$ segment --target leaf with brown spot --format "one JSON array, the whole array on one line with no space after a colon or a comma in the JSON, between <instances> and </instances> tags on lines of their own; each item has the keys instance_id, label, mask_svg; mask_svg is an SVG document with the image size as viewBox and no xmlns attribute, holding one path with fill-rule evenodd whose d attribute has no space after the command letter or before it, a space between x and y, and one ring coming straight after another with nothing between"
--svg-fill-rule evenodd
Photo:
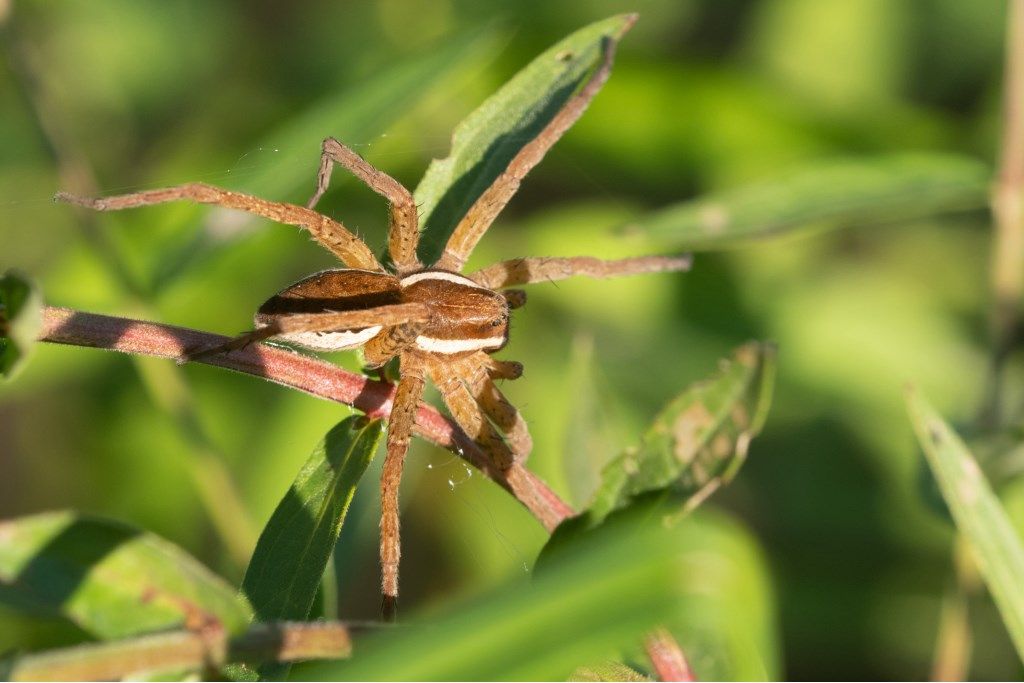
<instances>
[{"instance_id":1,"label":"leaf with brown spot","mask_svg":"<svg viewBox=\"0 0 1024 683\"><path fill-rule=\"evenodd\" d=\"M99 639L112 639L176 628L200 628L219 623L231 633L244 629L251 618L251 610L235 589L182 550L155 535L123 524L70 512L50 512L0 522L0 604L37 613L63 616Z\"/></svg>"},{"instance_id":2,"label":"leaf with brown spot","mask_svg":"<svg viewBox=\"0 0 1024 683\"><path fill-rule=\"evenodd\" d=\"M681 499L685 512L693 509L717 488L731 480L744 460L749 442L761 430L770 404L775 370L775 347L771 344L752 342L737 349L731 358L723 361L717 374L691 386L667 405L655 419L638 448L628 450L605 467L601 485L589 510L590 524L596 524L614 510L625 506L635 497L661 490L670 490L674 497Z\"/></svg>"}]
</instances>

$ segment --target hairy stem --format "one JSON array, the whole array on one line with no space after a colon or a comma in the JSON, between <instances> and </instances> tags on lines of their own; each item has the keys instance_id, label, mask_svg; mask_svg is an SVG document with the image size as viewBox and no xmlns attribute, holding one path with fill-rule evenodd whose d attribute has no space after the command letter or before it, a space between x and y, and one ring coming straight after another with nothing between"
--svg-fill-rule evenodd
<instances>
[{"instance_id":1,"label":"hairy stem","mask_svg":"<svg viewBox=\"0 0 1024 683\"><path fill-rule=\"evenodd\" d=\"M371 417L386 417L390 415L394 393L394 385L374 381L321 360L278 347L255 343L247 348L201 358L197 362L249 374L329 400L355 407ZM89 313L56 307L45 307L40 341L113 350L136 355L181 359L187 350L212 346L227 341L227 337L191 329ZM537 477L518 463L503 471L493 466L486 454L456 426L429 405L421 404L416 415L415 434L457 454L508 491L550 531L574 511Z\"/></svg>"},{"instance_id":2,"label":"hairy stem","mask_svg":"<svg viewBox=\"0 0 1024 683\"><path fill-rule=\"evenodd\" d=\"M670 632L664 628L659 628L647 635L645 642L645 649L659 680L664 681L695 681L696 679L680 647Z\"/></svg>"},{"instance_id":3,"label":"hairy stem","mask_svg":"<svg viewBox=\"0 0 1024 683\"><path fill-rule=\"evenodd\" d=\"M351 641L348 626L338 622L320 622L306 623L279 622L256 624L233 639L221 628L174 631L103 643L93 643L22 656L16 659L6 673L11 681L52 680L118 680L153 673L216 669L233 662L257 663L271 661L284 662L313 659L334 659L348 657L351 652Z\"/></svg>"}]
</instances>

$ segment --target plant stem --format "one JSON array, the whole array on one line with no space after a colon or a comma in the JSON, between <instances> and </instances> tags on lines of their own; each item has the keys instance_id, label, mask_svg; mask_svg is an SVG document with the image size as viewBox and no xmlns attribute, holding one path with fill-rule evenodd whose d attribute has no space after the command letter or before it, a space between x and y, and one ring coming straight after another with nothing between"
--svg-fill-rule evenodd
<instances>
[{"instance_id":1,"label":"plant stem","mask_svg":"<svg viewBox=\"0 0 1024 683\"><path fill-rule=\"evenodd\" d=\"M981 588L981 579L964 537L958 534L953 547L954 579L944 595L931 677L932 681L959 681L968 679L973 642L969 619L969 601Z\"/></svg>"},{"instance_id":2,"label":"plant stem","mask_svg":"<svg viewBox=\"0 0 1024 683\"><path fill-rule=\"evenodd\" d=\"M1000 427L1004 419L1004 367L1020 333L1020 309L1024 291L1024 0L1009 0L1007 16L1003 88L1004 94L1002 132L997 177L990 196L994 222L994 235L990 275L992 295L989 323L991 343L989 374L981 408L975 421L978 429L990 431ZM955 585L946 590L931 673L935 680L963 680L969 672L972 638L969 621L969 596L977 590L977 571L972 559L962 550L963 540L954 540Z\"/></svg>"},{"instance_id":3,"label":"plant stem","mask_svg":"<svg viewBox=\"0 0 1024 683\"><path fill-rule=\"evenodd\" d=\"M664 628L658 628L645 638L645 649L652 663L655 672L661 681L695 681L696 679L678 643L669 631Z\"/></svg>"},{"instance_id":4,"label":"plant stem","mask_svg":"<svg viewBox=\"0 0 1024 683\"><path fill-rule=\"evenodd\" d=\"M992 349L990 388L983 416L985 426L999 425L1002 409L1003 368L1019 334L1021 301L1024 294L1024 0L1011 0L1008 9L1004 75L1003 131L998 174L991 199L995 223L995 230L991 272L993 300L990 318Z\"/></svg>"},{"instance_id":5,"label":"plant stem","mask_svg":"<svg viewBox=\"0 0 1024 683\"><path fill-rule=\"evenodd\" d=\"M255 344L243 349L201 358L196 362L225 368L263 378L329 400L355 407L370 416L386 418L390 413L394 392L394 385L374 381L321 360L278 347ZM131 354L181 359L186 350L222 344L228 337L191 329L82 312L64 308L45 307L39 341L114 350ZM498 469L483 451L460 429L431 406L421 404L416 415L416 434L457 454L508 491L550 531L573 513L572 508L563 501L534 474L518 463L506 470Z\"/></svg>"},{"instance_id":6,"label":"plant stem","mask_svg":"<svg viewBox=\"0 0 1024 683\"><path fill-rule=\"evenodd\" d=\"M231 662L285 662L299 660L345 658L352 652L349 628L340 622L319 622L301 623L279 622L253 625L244 633L232 639L220 628L168 632L103 643L80 645L17 658L7 673L11 681L48 680L115 680L138 677L143 674L219 668Z\"/></svg>"}]
</instances>

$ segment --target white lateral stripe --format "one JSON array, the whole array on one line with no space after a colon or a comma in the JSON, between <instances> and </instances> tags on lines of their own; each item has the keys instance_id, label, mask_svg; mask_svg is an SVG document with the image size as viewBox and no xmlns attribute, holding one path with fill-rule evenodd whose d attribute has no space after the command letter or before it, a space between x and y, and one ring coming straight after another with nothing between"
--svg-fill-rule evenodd
<instances>
[{"instance_id":1,"label":"white lateral stripe","mask_svg":"<svg viewBox=\"0 0 1024 683\"><path fill-rule=\"evenodd\" d=\"M440 280L481 289L487 289L466 277L454 273L442 271L425 271L406 276L400 280L401 287L405 287L424 280Z\"/></svg>"},{"instance_id":2,"label":"white lateral stripe","mask_svg":"<svg viewBox=\"0 0 1024 683\"><path fill-rule=\"evenodd\" d=\"M352 349L361 346L378 334L383 326L375 326L357 331L305 332L278 335L277 339L294 343L310 349L321 351L334 351Z\"/></svg>"},{"instance_id":3,"label":"white lateral stripe","mask_svg":"<svg viewBox=\"0 0 1024 683\"><path fill-rule=\"evenodd\" d=\"M479 339L438 339L420 335L416 339L415 344L420 350L444 354L451 354L469 351L481 350L500 347L506 341L504 336Z\"/></svg>"}]
</instances>

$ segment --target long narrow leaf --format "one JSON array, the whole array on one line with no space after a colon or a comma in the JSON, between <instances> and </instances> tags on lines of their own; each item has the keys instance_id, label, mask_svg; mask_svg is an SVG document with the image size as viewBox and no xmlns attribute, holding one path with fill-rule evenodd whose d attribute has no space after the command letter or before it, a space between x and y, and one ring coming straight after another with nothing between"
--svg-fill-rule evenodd
<instances>
[{"instance_id":1,"label":"long narrow leaf","mask_svg":"<svg viewBox=\"0 0 1024 683\"><path fill-rule=\"evenodd\" d=\"M308 616L330 554L333 550L357 484L374 456L382 433L382 422L353 415L332 428L314 450L262 532L243 581L243 590L253 606L257 620L304 619Z\"/></svg>"},{"instance_id":2,"label":"long narrow leaf","mask_svg":"<svg viewBox=\"0 0 1024 683\"><path fill-rule=\"evenodd\" d=\"M927 402L911 388L906 396L909 414L919 441L958 529L968 541L983 577L993 597L1020 658L1024 663L1024 545L977 463L960 438Z\"/></svg>"},{"instance_id":3,"label":"long narrow leaf","mask_svg":"<svg viewBox=\"0 0 1024 683\"><path fill-rule=\"evenodd\" d=\"M756 239L821 230L888 223L983 207L987 205L991 170L986 164L971 158L951 155L917 154L858 160L842 160L813 164L779 178L669 206L653 212L630 223L628 230L649 237L654 243L676 250L712 250L739 246Z\"/></svg>"},{"instance_id":4,"label":"long narrow leaf","mask_svg":"<svg viewBox=\"0 0 1024 683\"><path fill-rule=\"evenodd\" d=\"M152 534L118 523L69 512L52 512L0 522L0 603L13 607L63 616L98 638L111 639L175 628L194 628L219 621L232 633L244 628L251 619L251 612L236 590L176 546Z\"/></svg>"},{"instance_id":5,"label":"long narrow leaf","mask_svg":"<svg viewBox=\"0 0 1024 683\"><path fill-rule=\"evenodd\" d=\"M457 223L484 192L506 168L515 155L541 132L602 65L608 52L635 21L635 15L619 15L590 25L573 33L536 58L459 124L454 131L450 155L445 159L432 162L415 192L424 232L420 245L420 255L425 264L435 262Z\"/></svg>"}]
</instances>

